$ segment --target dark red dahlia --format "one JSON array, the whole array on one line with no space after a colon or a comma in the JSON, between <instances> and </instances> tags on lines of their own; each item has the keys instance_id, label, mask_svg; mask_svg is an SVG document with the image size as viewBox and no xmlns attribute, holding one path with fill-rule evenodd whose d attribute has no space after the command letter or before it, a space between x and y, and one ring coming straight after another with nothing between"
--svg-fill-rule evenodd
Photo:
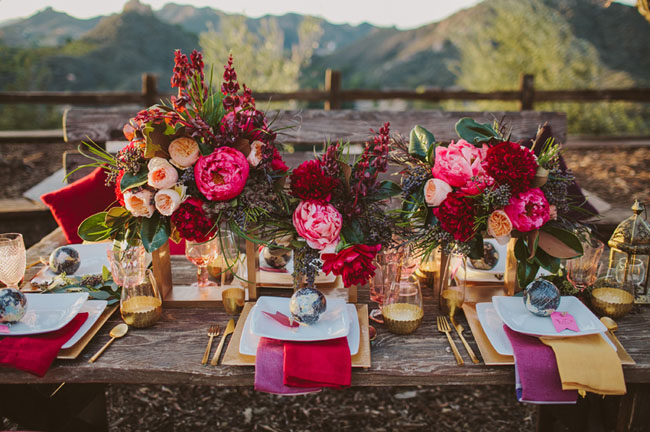
<instances>
[{"instance_id":1,"label":"dark red dahlia","mask_svg":"<svg viewBox=\"0 0 650 432\"><path fill-rule=\"evenodd\" d=\"M432 209L434 214L439 220L442 229L452 235L458 241L464 242L470 239L474 233L474 227L475 211L474 202L470 197L462 195L462 193L456 191L447 195L446 199L437 207Z\"/></svg>"},{"instance_id":2,"label":"dark red dahlia","mask_svg":"<svg viewBox=\"0 0 650 432\"><path fill-rule=\"evenodd\" d=\"M170 220L183 239L199 242L204 242L209 240L211 231L214 224L206 215L203 209L203 201L194 197L189 197L172 215Z\"/></svg>"},{"instance_id":3,"label":"dark red dahlia","mask_svg":"<svg viewBox=\"0 0 650 432\"><path fill-rule=\"evenodd\" d=\"M516 143L510 142L502 142L489 148L485 159L482 164L487 174L495 180L498 185L508 184L514 196L529 189L532 181L536 173L538 166L534 153L530 150Z\"/></svg>"},{"instance_id":4,"label":"dark red dahlia","mask_svg":"<svg viewBox=\"0 0 650 432\"><path fill-rule=\"evenodd\" d=\"M327 176L324 172L323 166L321 160L309 160L304 162L297 168L293 172L290 176L290 192L292 196L304 200L313 200L329 202L331 200L333 191L339 186L339 180L333 177Z\"/></svg>"},{"instance_id":5,"label":"dark red dahlia","mask_svg":"<svg viewBox=\"0 0 650 432\"><path fill-rule=\"evenodd\" d=\"M357 244L348 247L334 254L322 254L323 266L322 268L324 273L331 273L342 277L345 288L355 285L364 285L370 278L374 276L376 268L373 264L373 260L381 248L380 244L374 245Z\"/></svg>"}]
</instances>

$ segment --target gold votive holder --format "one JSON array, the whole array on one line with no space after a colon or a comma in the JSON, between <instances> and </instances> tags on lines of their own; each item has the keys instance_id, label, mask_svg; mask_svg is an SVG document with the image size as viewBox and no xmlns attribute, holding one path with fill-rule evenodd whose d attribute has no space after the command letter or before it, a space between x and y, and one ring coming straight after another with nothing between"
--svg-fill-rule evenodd
<instances>
[{"instance_id":1,"label":"gold votive holder","mask_svg":"<svg viewBox=\"0 0 650 432\"><path fill-rule=\"evenodd\" d=\"M408 334L412 333L418 328L422 321L424 313L421 307L413 304L403 303L395 303L383 306L382 311L384 318L384 323L389 331L396 334Z\"/></svg>"},{"instance_id":2,"label":"gold votive holder","mask_svg":"<svg viewBox=\"0 0 650 432\"><path fill-rule=\"evenodd\" d=\"M245 302L245 291L243 287L230 287L223 290L222 295L222 299L225 311L230 315L236 315L240 314L243 309Z\"/></svg>"},{"instance_id":3,"label":"gold votive holder","mask_svg":"<svg viewBox=\"0 0 650 432\"><path fill-rule=\"evenodd\" d=\"M628 291L624 289L616 287L596 287L591 292L591 304L593 309L599 314L613 318L619 318L630 312L634 304L634 295Z\"/></svg>"},{"instance_id":4,"label":"gold votive holder","mask_svg":"<svg viewBox=\"0 0 650 432\"><path fill-rule=\"evenodd\" d=\"M121 315L124 322L130 326L138 328L145 328L154 325L160 319L162 312L162 302L159 298L145 295L136 295L121 302Z\"/></svg>"}]
</instances>

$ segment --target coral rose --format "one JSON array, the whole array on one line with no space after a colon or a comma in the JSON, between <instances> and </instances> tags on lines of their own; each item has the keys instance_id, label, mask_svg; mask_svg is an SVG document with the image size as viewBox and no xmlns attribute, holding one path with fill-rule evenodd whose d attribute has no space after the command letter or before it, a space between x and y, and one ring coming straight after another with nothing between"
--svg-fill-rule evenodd
<instances>
[{"instance_id":1,"label":"coral rose","mask_svg":"<svg viewBox=\"0 0 650 432\"><path fill-rule=\"evenodd\" d=\"M343 281L345 288L355 285L363 285L374 275L376 268L373 264L373 260L381 248L381 244L373 245L356 244L343 249L336 254L322 254L323 266L323 272L342 276Z\"/></svg>"},{"instance_id":2,"label":"coral rose","mask_svg":"<svg viewBox=\"0 0 650 432\"><path fill-rule=\"evenodd\" d=\"M487 232L490 236L494 237L499 244L503 245L507 243L510 238L510 234L513 228L513 224L507 214L502 210L495 210L489 215L487 222Z\"/></svg>"},{"instance_id":3,"label":"coral rose","mask_svg":"<svg viewBox=\"0 0 650 432\"><path fill-rule=\"evenodd\" d=\"M437 147L435 157L434 165L432 169L433 176L444 181L450 185L456 187L462 187L469 183L473 177L479 177L484 175L482 163L487 151L487 147L479 148L462 139L455 143L452 141L448 147Z\"/></svg>"},{"instance_id":4,"label":"coral rose","mask_svg":"<svg viewBox=\"0 0 650 432\"><path fill-rule=\"evenodd\" d=\"M303 201L299 203L293 215L293 223L299 236L305 239L307 243L311 248L330 253L334 251L340 239L340 233L342 225L342 217L335 207L330 204L322 203L315 201Z\"/></svg>"},{"instance_id":5,"label":"coral rose","mask_svg":"<svg viewBox=\"0 0 650 432\"><path fill-rule=\"evenodd\" d=\"M154 214L153 193L147 189L140 189L136 191L131 189L124 192L123 195L126 209L134 215L132 216L149 218Z\"/></svg>"},{"instance_id":6,"label":"coral rose","mask_svg":"<svg viewBox=\"0 0 650 432\"><path fill-rule=\"evenodd\" d=\"M235 149L230 147L218 147L211 155L200 157L194 168L195 181L200 192L204 194L207 199L214 201L225 201L233 199L241 193L245 186L249 173L249 166L248 162L242 153Z\"/></svg>"},{"instance_id":7,"label":"coral rose","mask_svg":"<svg viewBox=\"0 0 650 432\"><path fill-rule=\"evenodd\" d=\"M159 157L153 157L148 164L148 185L157 189L168 189L174 186L178 180L178 171L166 160Z\"/></svg>"},{"instance_id":8,"label":"coral rose","mask_svg":"<svg viewBox=\"0 0 650 432\"><path fill-rule=\"evenodd\" d=\"M155 207L162 215L167 216L171 216L176 209L180 206L181 202L181 196L176 190L172 189L164 189L157 192L154 198Z\"/></svg>"},{"instance_id":9,"label":"coral rose","mask_svg":"<svg viewBox=\"0 0 650 432\"><path fill-rule=\"evenodd\" d=\"M174 162L180 167L185 168L192 166L198 159L200 155L198 143L194 139L186 137L181 137L172 141L169 146L169 153L172 160Z\"/></svg>"},{"instance_id":10,"label":"coral rose","mask_svg":"<svg viewBox=\"0 0 650 432\"><path fill-rule=\"evenodd\" d=\"M519 231L526 232L542 227L550 218L550 210L548 202L540 188L534 188L520 194L511 198L509 204L503 209L512 222L513 226Z\"/></svg>"},{"instance_id":11,"label":"coral rose","mask_svg":"<svg viewBox=\"0 0 650 432\"><path fill-rule=\"evenodd\" d=\"M424 190L424 194L425 200L428 206L433 207L437 207L447 196L452 190L451 186L444 181L436 178L430 179L425 183Z\"/></svg>"}]
</instances>

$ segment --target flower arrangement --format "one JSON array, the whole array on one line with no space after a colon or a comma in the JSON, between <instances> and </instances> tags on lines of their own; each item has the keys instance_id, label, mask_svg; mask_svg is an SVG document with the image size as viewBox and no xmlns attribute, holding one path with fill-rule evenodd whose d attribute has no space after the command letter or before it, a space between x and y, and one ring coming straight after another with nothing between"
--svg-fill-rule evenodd
<instances>
[{"instance_id":1,"label":"flower arrangement","mask_svg":"<svg viewBox=\"0 0 650 432\"><path fill-rule=\"evenodd\" d=\"M264 221L278 196L280 187L288 170L279 153L275 142L276 136L264 114L257 109L250 89L244 85L241 93L231 56L224 67L223 82L219 89L212 89L212 76L207 83L201 53L193 51L189 58L177 50L171 83L179 92L168 101L141 111L124 126L124 136L131 142L114 157L104 152L91 143L86 145L86 155L95 161L93 165L107 169L109 182L115 184L117 206L88 218L79 226L79 236L86 240L96 241L111 238L130 242L140 239L148 252L155 250L171 239L177 242L183 239L201 242L209 240L221 224L228 224L232 230L242 236Z\"/></svg>"},{"instance_id":2,"label":"flower arrangement","mask_svg":"<svg viewBox=\"0 0 650 432\"><path fill-rule=\"evenodd\" d=\"M460 140L444 144L436 141L432 133L418 125L411 131L408 143L401 139L396 140L391 160L403 167L402 174L403 204L401 212L410 239L419 251L427 255L440 245L446 253L454 251L478 260L483 254L483 236L491 236L503 245L516 236L515 255L518 263L517 276L520 285L525 286L534 279L541 266L554 274L560 269L560 259L576 257L582 254L581 244L574 232L577 222L569 218L570 200L567 194L567 186L574 179L571 174L560 169L559 160L560 147L552 140L546 141L536 157L534 150L510 141L505 129L498 125L480 124L469 118L463 118L455 125Z\"/></svg>"},{"instance_id":3,"label":"flower arrangement","mask_svg":"<svg viewBox=\"0 0 650 432\"><path fill-rule=\"evenodd\" d=\"M323 154L315 159L305 161L291 173L283 207L278 209L274 222L266 236L294 251L294 280L298 283L305 277L308 286L313 287L316 274L321 270L326 273L341 276L345 287L364 283L374 275L375 268L373 260L378 251L392 242L393 218L386 213L386 199L400 193L399 185L387 180L381 181L377 177L387 169L390 139L388 122L371 141L366 143L364 150L356 161L350 160L348 154L348 145L341 142L328 143Z\"/></svg>"}]
</instances>

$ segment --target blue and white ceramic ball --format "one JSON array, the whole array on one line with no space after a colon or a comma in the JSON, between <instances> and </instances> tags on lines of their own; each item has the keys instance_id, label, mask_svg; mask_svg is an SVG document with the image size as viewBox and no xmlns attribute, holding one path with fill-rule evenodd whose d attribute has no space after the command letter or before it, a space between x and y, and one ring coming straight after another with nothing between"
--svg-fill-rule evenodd
<instances>
[{"instance_id":1,"label":"blue and white ceramic ball","mask_svg":"<svg viewBox=\"0 0 650 432\"><path fill-rule=\"evenodd\" d=\"M524 303L527 309L532 313L538 316L546 317L551 315L551 313L555 312L560 303L560 293L557 287L549 281L544 279L536 279L525 288L524 295Z\"/></svg>"},{"instance_id":2,"label":"blue and white ceramic ball","mask_svg":"<svg viewBox=\"0 0 650 432\"><path fill-rule=\"evenodd\" d=\"M313 324L317 322L321 314L325 312L327 306L325 296L321 292L314 288L306 287L295 292L290 299L290 311L295 321L304 324Z\"/></svg>"},{"instance_id":3,"label":"blue and white ceramic ball","mask_svg":"<svg viewBox=\"0 0 650 432\"><path fill-rule=\"evenodd\" d=\"M68 275L74 274L79 269L81 262L78 251L68 246L61 246L53 251L50 256L49 261L50 269L56 274L64 273Z\"/></svg>"},{"instance_id":4,"label":"blue and white ceramic ball","mask_svg":"<svg viewBox=\"0 0 650 432\"><path fill-rule=\"evenodd\" d=\"M0 290L0 322L5 323L11 323L19 321L25 315L27 303L25 295L19 290L12 288L4 288Z\"/></svg>"}]
</instances>

